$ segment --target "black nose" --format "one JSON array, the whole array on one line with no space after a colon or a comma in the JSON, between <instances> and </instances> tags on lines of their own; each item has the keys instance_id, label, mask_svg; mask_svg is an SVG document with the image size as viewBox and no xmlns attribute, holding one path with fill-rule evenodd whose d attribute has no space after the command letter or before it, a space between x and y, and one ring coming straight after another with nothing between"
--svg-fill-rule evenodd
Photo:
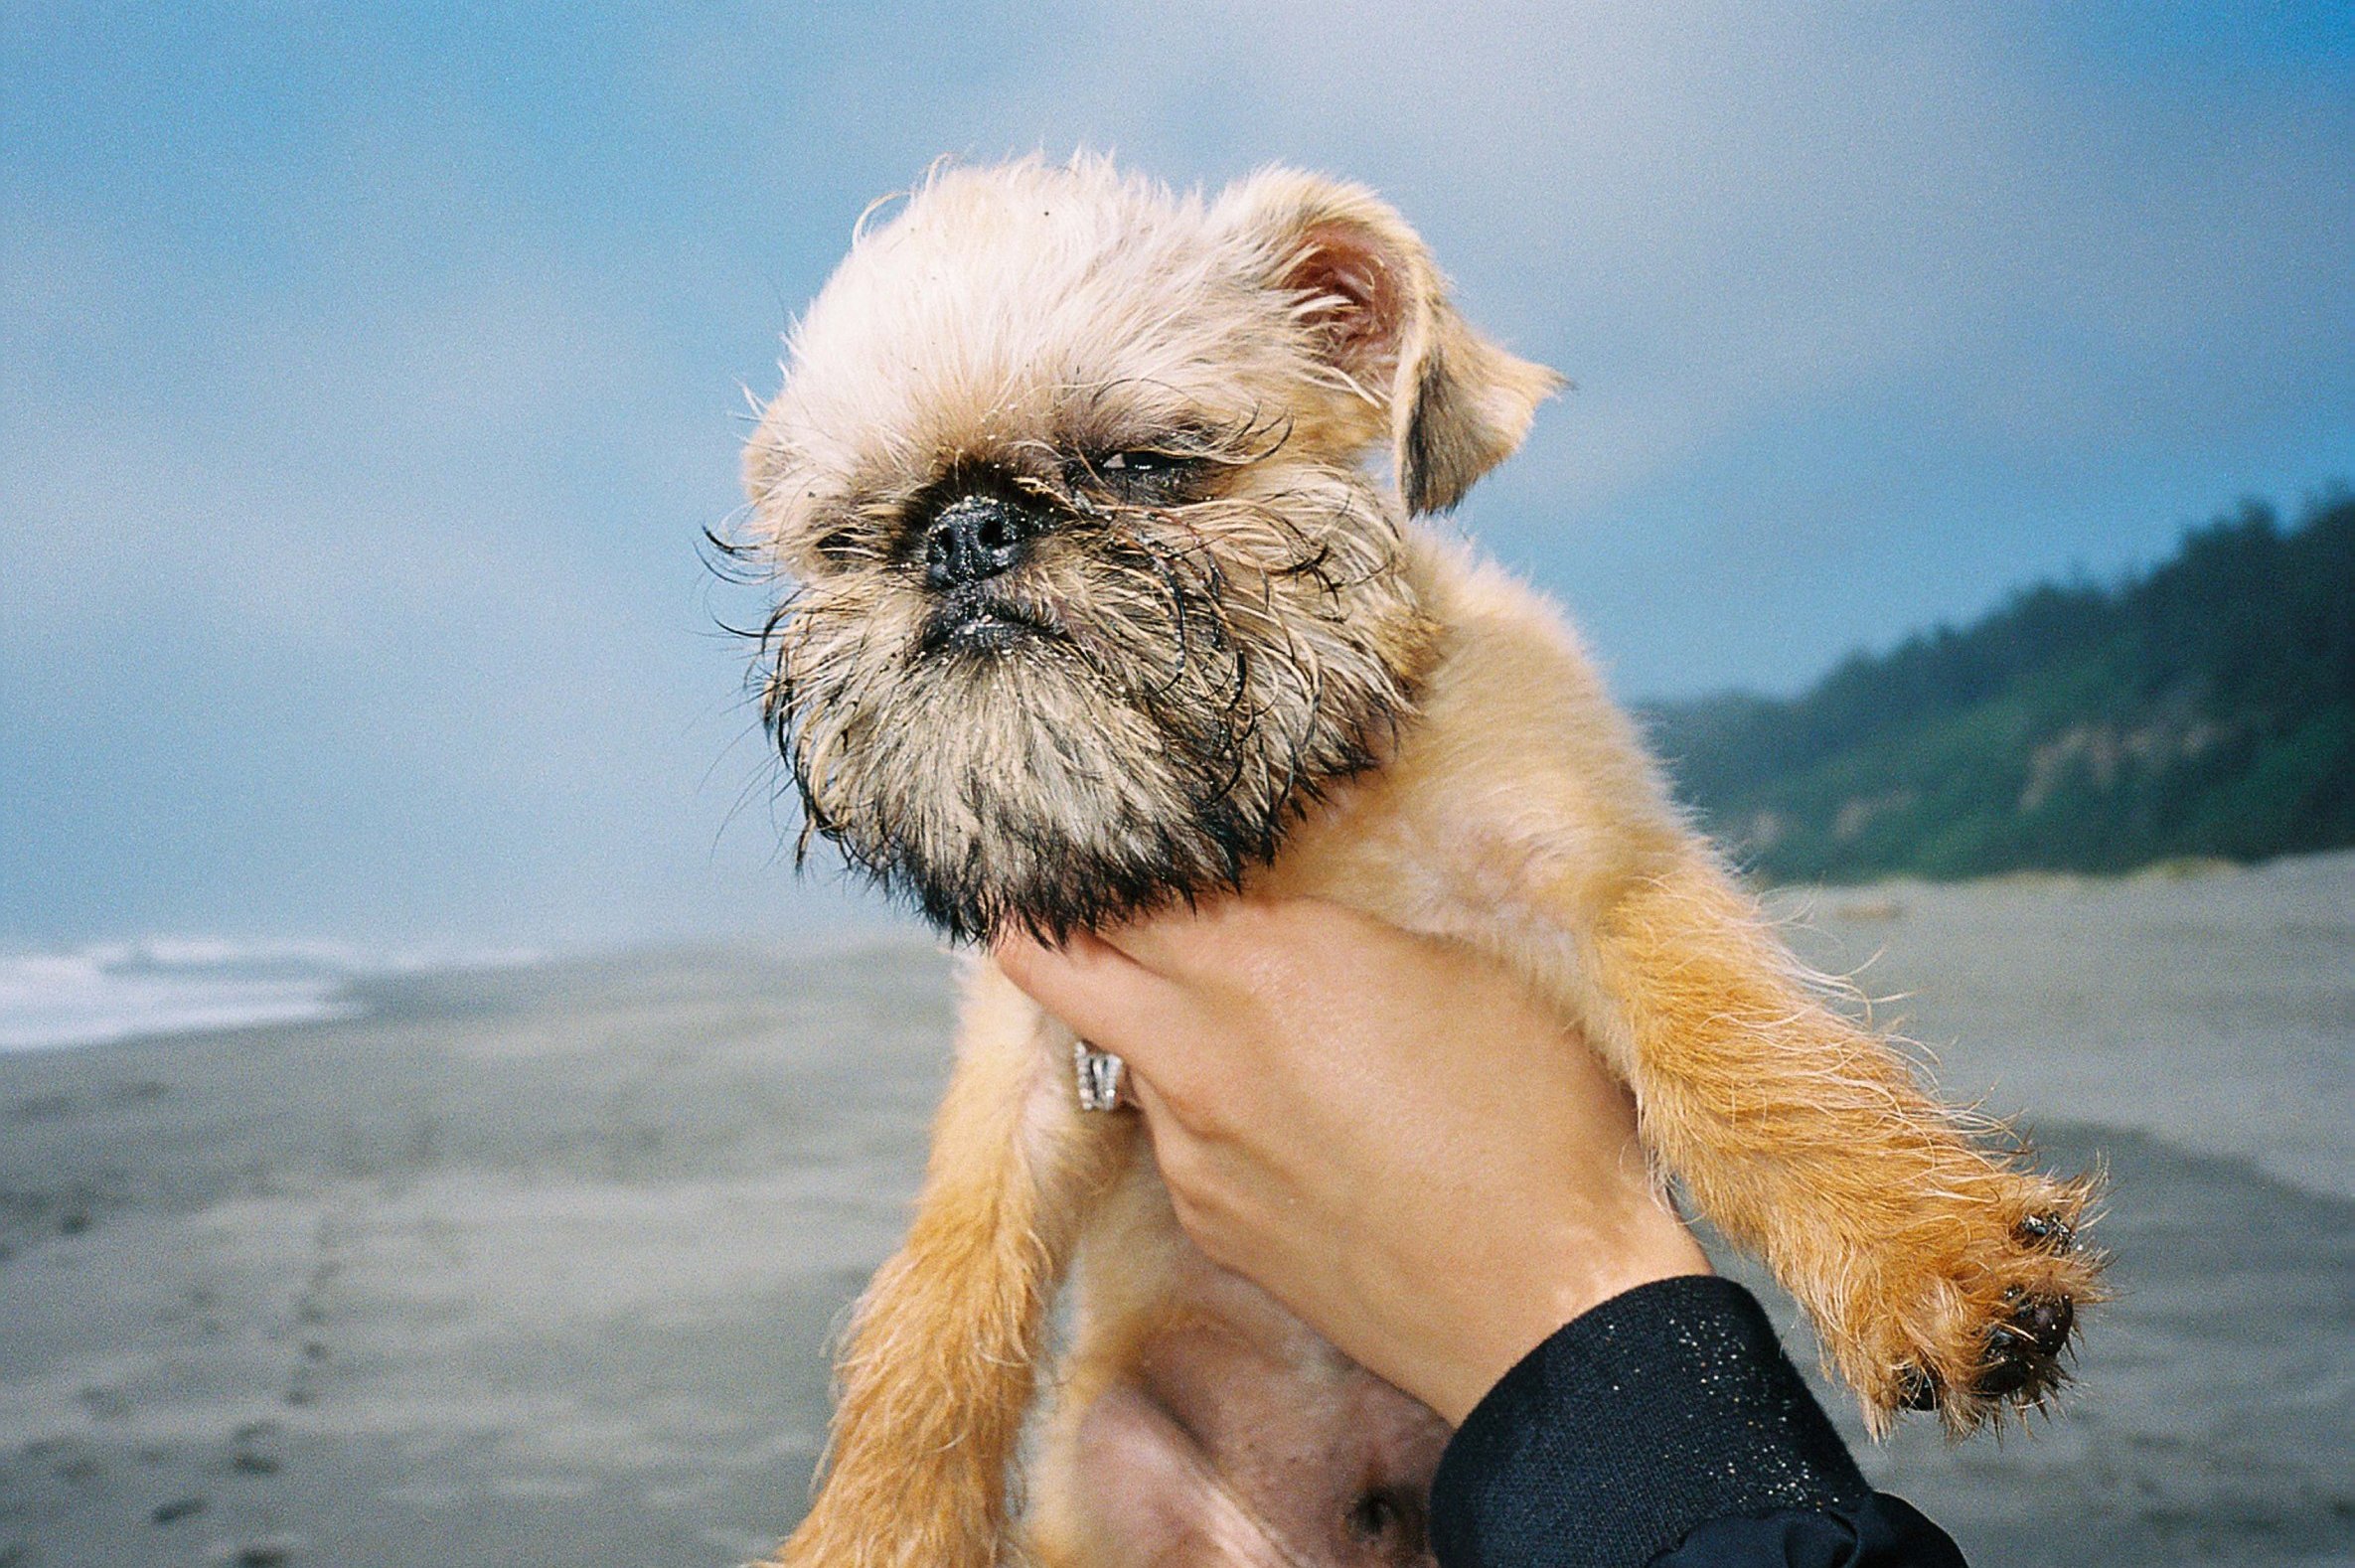
<instances>
[{"instance_id":1,"label":"black nose","mask_svg":"<svg viewBox=\"0 0 2355 1568\"><path fill-rule=\"evenodd\" d=\"M971 585L1006 571L1018 562L1031 531L1018 508L1000 497L970 494L943 508L927 526L924 537L925 581L935 591Z\"/></svg>"}]
</instances>

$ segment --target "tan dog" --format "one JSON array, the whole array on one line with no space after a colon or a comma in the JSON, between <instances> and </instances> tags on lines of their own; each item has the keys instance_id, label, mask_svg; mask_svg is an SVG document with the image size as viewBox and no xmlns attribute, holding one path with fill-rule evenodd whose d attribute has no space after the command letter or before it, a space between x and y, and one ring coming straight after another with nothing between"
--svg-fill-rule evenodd
<instances>
[{"instance_id":1,"label":"tan dog","mask_svg":"<svg viewBox=\"0 0 2355 1568\"><path fill-rule=\"evenodd\" d=\"M1323 896L1494 954L1538 988L1637 1094L1647 1147L1699 1212L1766 1261L1800 1301L1877 1429L1901 1407L1935 1405L1957 1432L2046 1395L2095 1264L2072 1244L2087 1190L2025 1172L1923 1092L1902 1056L1828 1005L1680 814L1555 608L1411 517L1444 512L1517 445L1557 378L1481 338L1459 316L1423 243L1366 190L1274 169L1204 202L1080 161L938 173L888 223L864 234L792 337L787 377L746 453L758 548L796 584L769 629L768 711L815 831L959 937L1016 923L1052 935L1222 888ZM981 1568L1025 1550L1055 1562L1410 1560L1421 1554L1419 1510L1445 1429L1182 1241L1131 1116L1082 1114L1071 1081L1072 1039L982 959L971 969L955 1068L913 1229L864 1297L849 1336L826 1482L781 1562ZM1021 1507L1010 1473L1033 1400L1052 1301L1075 1259L1080 1300Z\"/></svg>"}]
</instances>

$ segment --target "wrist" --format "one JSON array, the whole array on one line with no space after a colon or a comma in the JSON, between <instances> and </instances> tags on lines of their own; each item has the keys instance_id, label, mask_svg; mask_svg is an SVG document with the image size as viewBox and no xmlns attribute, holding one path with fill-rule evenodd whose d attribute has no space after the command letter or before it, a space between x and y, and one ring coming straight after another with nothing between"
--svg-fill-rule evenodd
<instances>
[{"instance_id":1,"label":"wrist","mask_svg":"<svg viewBox=\"0 0 2355 1568\"><path fill-rule=\"evenodd\" d=\"M1672 1213L1656 1203L1632 1223L1602 1235L1584 1225L1552 1246L1532 1248L1527 1259L1553 1265L1534 1272L1518 1270L1492 1280L1478 1298L1463 1300L1452 1324L1434 1324L1436 1343L1413 1375L1424 1386L1407 1388L1455 1426L1506 1372L1564 1326L1633 1289L1666 1279L1714 1272L1694 1237Z\"/></svg>"}]
</instances>

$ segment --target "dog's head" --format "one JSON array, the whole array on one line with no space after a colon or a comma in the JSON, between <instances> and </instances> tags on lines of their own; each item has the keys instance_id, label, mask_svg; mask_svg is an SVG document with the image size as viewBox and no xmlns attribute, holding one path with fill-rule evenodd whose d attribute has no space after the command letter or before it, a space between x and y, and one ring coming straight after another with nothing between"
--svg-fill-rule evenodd
<instances>
[{"instance_id":1,"label":"dog's head","mask_svg":"<svg viewBox=\"0 0 2355 1568\"><path fill-rule=\"evenodd\" d=\"M766 713L815 829L959 936L1016 921L1052 936L1239 879L1325 783L1371 764L1410 706L1435 636L1401 561L1406 513L1444 511L1517 444L1557 378L1475 335L1457 315L1425 246L1391 209L1361 189L1288 171L1261 173L1210 201L1182 198L1088 159L940 172L888 223L864 232L790 338L785 383L745 453L755 540L793 584L765 641ZM1387 452L1395 491L1368 472L1374 451Z\"/></svg>"}]
</instances>

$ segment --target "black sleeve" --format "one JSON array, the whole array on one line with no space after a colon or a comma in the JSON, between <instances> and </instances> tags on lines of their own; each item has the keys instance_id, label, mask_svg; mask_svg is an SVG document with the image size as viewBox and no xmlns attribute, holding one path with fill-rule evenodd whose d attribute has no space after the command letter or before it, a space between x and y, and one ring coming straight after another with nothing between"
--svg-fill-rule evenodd
<instances>
[{"instance_id":1,"label":"black sleeve","mask_svg":"<svg viewBox=\"0 0 2355 1568\"><path fill-rule=\"evenodd\" d=\"M1959 1568L1963 1560L1951 1540L1901 1499L1874 1493L1782 1348L1758 1302L1740 1286L1716 1277L1696 1276L1653 1282L1605 1303L1560 1330L1507 1373L1464 1422L1444 1454L1432 1490L1432 1542L1442 1568Z\"/></svg>"}]
</instances>

